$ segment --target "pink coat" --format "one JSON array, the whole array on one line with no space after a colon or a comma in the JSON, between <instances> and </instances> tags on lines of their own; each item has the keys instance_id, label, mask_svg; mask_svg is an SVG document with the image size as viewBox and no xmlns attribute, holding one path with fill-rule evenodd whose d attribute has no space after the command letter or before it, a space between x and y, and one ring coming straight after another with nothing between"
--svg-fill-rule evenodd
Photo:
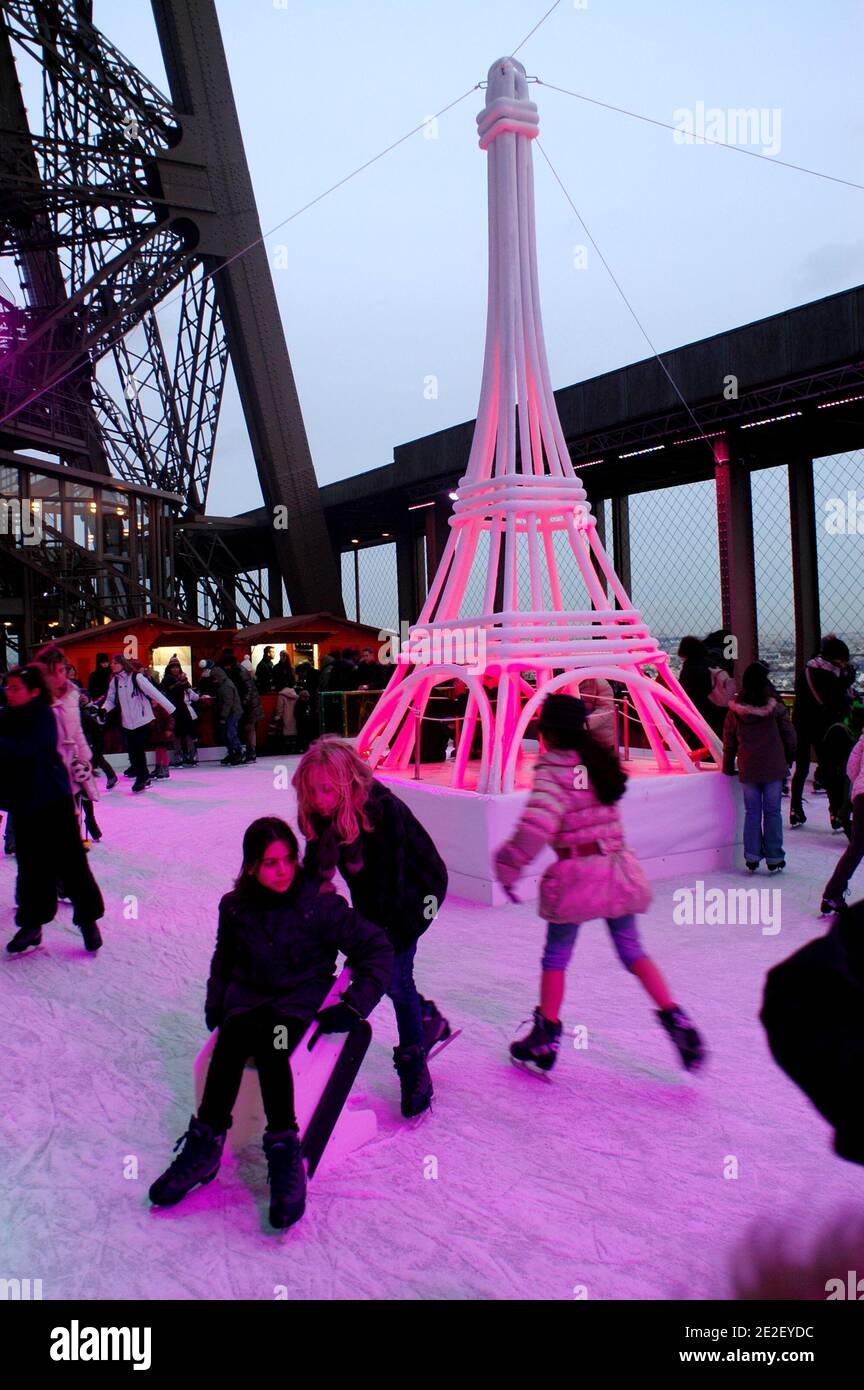
<instances>
[{"instance_id":1,"label":"pink coat","mask_svg":"<svg viewBox=\"0 0 864 1390\"><path fill-rule=\"evenodd\" d=\"M571 851L579 845L597 841L607 853L624 847L625 840L617 806L602 805L589 782L586 786L578 785L586 779L576 751L551 749L538 756L531 795L510 840L498 850L496 861L500 879L504 884L514 882L545 845L551 845L561 857L561 850Z\"/></svg>"},{"instance_id":2,"label":"pink coat","mask_svg":"<svg viewBox=\"0 0 864 1390\"><path fill-rule=\"evenodd\" d=\"M559 862L546 870L542 879L539 905L541 916L552 922L576 922L602 916L611 918L645 910L651 898L650 887L634 854L628 850L617 805L604 805L597 797L575 750L547 750L537 759L533 788L520 820L510 840L496 854L496 877L507 887L516 882L524 869L547 844L557 852ZM597 845L597 850L585 857L574 854L580 845Z\"/></svg>"}]
</instances>

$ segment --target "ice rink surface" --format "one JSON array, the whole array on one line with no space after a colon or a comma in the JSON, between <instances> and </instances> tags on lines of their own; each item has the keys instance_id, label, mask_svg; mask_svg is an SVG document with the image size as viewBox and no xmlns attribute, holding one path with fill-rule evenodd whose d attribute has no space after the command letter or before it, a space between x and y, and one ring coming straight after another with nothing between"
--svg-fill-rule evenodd
<instances>
[{"instance_id":1,"label":"ice rink surface","mask_svg":"<svg viewBox=\"0 0 864 1390\"><path fill-rule=\"evenodd\" d=\"M293 793L274 786L274 759L249 768L180 770L136 798L123 780L97 807L105 837L90 858L106 899L103 951L89 958L63 905L39 952L0 960L3 1040L0 1188L0 1277L42 1279L44 1299L273 1299L285 1290L290 1299L695 1299L731 1296L730 1267L751 1227L770 1223L802 1247L840 1210L862 1205L864 1173L832 1155L830 1129L773 1063L757 1018L765 970L826 928L817 915L822 887L844 841L829 832L825 797L808 797L808 826L786 833L787 871L769 887L780 890L781 931L767 935L760 925L675 925L672 893L693 880L659 882L642 926L645 945L706 1037L712 1056L700 1077L686 1076L638 984L619 966L603 923L585 924L569 971L562 1048L551 1086L510 1066L506 1047L534 1005L543 932L531 903L492 910L449 899L419 946L415 978L463 1034L433 1063L434 1111L413 1128L399 1114L393 1009L385 999L373 1015L375 1038L356 1086L379 1116L375 1141L311 1183L306 1217L286 1235L268 1227L266 1165L258 1143L224 1163L218 1179L171 1210L152 1211L146 1193L192 1113L192 1062L204 1039L203 998L219 899L238 870L242 832L258 814L294 815ZM14 859L0 862L4 939L13 932ZM764 868L759 875L711 874L705 887L770 886Z\"/></svg>"}]
</instances>

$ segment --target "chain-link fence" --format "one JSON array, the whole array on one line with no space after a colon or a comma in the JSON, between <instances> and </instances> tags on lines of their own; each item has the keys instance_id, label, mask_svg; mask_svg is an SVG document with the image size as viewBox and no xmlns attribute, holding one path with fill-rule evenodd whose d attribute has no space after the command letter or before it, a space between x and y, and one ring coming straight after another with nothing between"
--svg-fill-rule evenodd
<instances>
[{"instance_id":1,"label":"chain-link fence","mask_svg":"<svg viewBox=\"0 0 864 1390\"><path fill-rule=\"evenodd\" d=\"M702 637L722 626L716 491L712 480L631 495L629 502L631 596L634 606L642 612L653 636L662 649L674 654L683 635L692 634ZM612 552L610 528L607 532L607 548Z\"/></svg>"},{"instance_id":2,"label":"chain-link fence","mask_svg":"<svg viewBox=\"0 0 864 1390\"><path fill-rule=\"evenodd\" d=\"M398 631L399 620L396 551L395 542L343 552L341 556L342 590L346 616L353 620L387 631Z\"/></svg>"},{"instance_id":3,"label":"chain-link fence","mask_svg":"<svg viewBox=\"0 0 864 1390\"><path fill-rule=\"evenodd\" d=\"M814 486L821 627L823 634L834 632L846 641L859 671L864 667L864 603L862 599L862 574L864 570L864 449L814 460Z\"/></svg>"},{"instance_id":4,"label":"chain-link fence","mask_svg":"<svg viewBox=\"0 0 864 1390\"><path fill-rule=\"evenodd\" d=\"M770 665L774 681L783 688L791 687L795 660L795 624L788 471L785 465L751 472L751 488L759 654Z\"/></svg>"}]
</instances>

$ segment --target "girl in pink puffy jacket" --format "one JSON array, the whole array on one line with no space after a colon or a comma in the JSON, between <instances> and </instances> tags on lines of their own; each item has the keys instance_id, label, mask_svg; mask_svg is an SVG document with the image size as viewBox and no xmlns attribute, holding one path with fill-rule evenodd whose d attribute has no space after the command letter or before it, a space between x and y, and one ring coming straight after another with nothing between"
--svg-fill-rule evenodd
<instances>
[{"instance_id":1,"label":"girl in pink puffy jacket","mask_svg":"<svg viewBox=\"0 0 864 1390\"><path fill-rule=\"evenodd\" d=\"M658 1007L658 1017L674 1042L687 1070L698 1070L706 1057L702 1040L686 1013L676 1004L658 967L643 951L636 923L636 913L648 907L651 892L637 859L626 846L617 804L625 792L626 777L615 751L601 743L586 727L586 708L581 700L562 694L550 694L543 704L539 723L544 749L537 761L532 792L512 837L496 854L496 876L508 891L544 846L554 847L558 861L545 872L541 885L540 912L549 922L542 964L540 1003L534 1012L534 1025L529 1034L510 1045L512 1059L549 1072L555 1063L561 1034L559 1013L564 994L564 976L582 920L605 916L621 963L636 976Z\"/></svg>"}]
</instances>

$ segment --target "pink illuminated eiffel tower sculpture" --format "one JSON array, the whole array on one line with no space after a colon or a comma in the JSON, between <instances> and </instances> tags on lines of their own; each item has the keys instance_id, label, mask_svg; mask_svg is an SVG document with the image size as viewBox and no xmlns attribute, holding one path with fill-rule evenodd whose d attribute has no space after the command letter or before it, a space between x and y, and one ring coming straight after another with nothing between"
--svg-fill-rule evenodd
<instances>
[{"instance_id":1,"label":"pink illuminated eiffel tower sculpture","mask_svg":"<svg viewBox=\"0 0 864 1390\"><path fill-rule=\"evenodd\" d=\"M653 769L660 773L696 771L684 727L718 760L719 742L669 669L668 660L622 586L603 547L581 482L573 468L554 401L542 331L536 251L531 140L539 134L537 106L529 99L524 67L513 58L502 58L490 69L484 111L477 117L481 148L488 152L489 234L489 295L485 356L478 414L467 469L456 494L447 544L421 613L399 655L396 670L359 737L358 748L374 768L396 771L409 765L428 700L434 688L457 678L467 686L467 706L452 771L452 786L490 793L513 790L524 732L548 693L558 690L576 694L586 677L599 677L625 685L633 717L641 724ZM470 760L480 724L480 766Z\"/></svg>"}]
</instances>

